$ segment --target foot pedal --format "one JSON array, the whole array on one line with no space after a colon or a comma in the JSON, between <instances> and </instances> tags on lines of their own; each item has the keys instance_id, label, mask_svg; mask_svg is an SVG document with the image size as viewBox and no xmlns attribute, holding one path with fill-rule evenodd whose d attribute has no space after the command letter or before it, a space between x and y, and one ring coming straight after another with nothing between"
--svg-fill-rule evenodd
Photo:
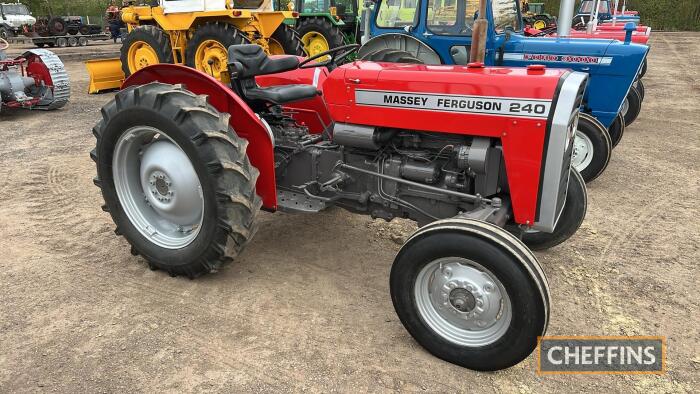
<instances>
[{"instance_id":1,"label":"foot pedal","mask_svg":"<svg viewBox=\"0 0 700 394\"><path fill-rule=\"evenodd\" d=\"M304 194L285 190L278 190L278 209L284 212L293 212L316 213L326 208L326 204L324 201L310 197Z\"/></svg>"}]
</instances>

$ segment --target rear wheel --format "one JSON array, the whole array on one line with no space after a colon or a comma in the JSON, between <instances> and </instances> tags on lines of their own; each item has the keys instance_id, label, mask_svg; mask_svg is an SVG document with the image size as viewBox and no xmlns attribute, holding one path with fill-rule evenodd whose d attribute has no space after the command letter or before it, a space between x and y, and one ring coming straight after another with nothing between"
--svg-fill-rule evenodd
<instances>
[{"instance_id":1,"label":"rear wheel","mask_svg":"<svg viewBox=\"0 0 700 394\"><path fill-rule=\"evenodd\" d=\"M121 57L122 69L127 77L139 70L151 65L165 63L174 63L173 51L167 34L161 29L154 26L147 25L135 28L123 39L121 50Z\"/></svg>"},{"instance_id":2,"label":"rear wheel","mask_svg":"<svg viewBox=\"0 0 700 394\"><path fill-rule=\"evenodd\" d=\"M546 18L548 17L541 15L535 16L532 25L532 27L539 30L542 30L549 26L549 18Z\"/></svg>"},{"instance_id":3,"label":"rear wheel","mask_svg":"<svg viewBox=\"0 0 700 394\"><path fill-rule=\"evenodd\" d=\"M522 240L531 250L544 250L559 245L567 240L577 232L586 216L587 208L587 192L584 179L573 167L570 171L570 176L565 204L558 222L553 232L549 233L534 231L527 231L523 233Z\"/></svg>"},{"instance_id":4,"label":"rear wheel","mask_svg":"<svg viewBox=\"0 0 700 394\"><path fill-rule=\"evenodd\" d=\"M641 111L642 100L640 94L636 88L632 86L629 91L621 110L621 112L625 121L625 125L628 126L632 124L636 120L639 115Z\"/></svg>"},{"instance_id":5,"label":"rear wheel","mask_svg":"<svg viewBox=\"0 0 700 394\"><path fill-rule=\"evenodd\" d=\"M286 24L281 24L268 40L268 50L270 55L283 55L285 54L299 56L306 56L302 42L297 32Z\"/></svg>"},{"instance_id":6,"label":"rear wheel","mask_svg":"<svg viewBox=\"0 0 700 394\"><path fill-rule=\"evenodd\" d=\"M90 155L97 165L96 185L100 187L106 204L103 209L109 212L117 226L116 233L124 236L131 245L133 254L142 255L153 269L162 269L173 275L185 275L191 278L217 270L239 254L254 234L261 201L254 191L258 173L246 157L246 141L238 138L229 125L229 117L216 111L203 96L197 96L178 86L152 83L123 90L102 109L103 119L93 130L98 142Z\"/></svg>"},{"instance_id":7,"label":"rear wheel","mask_svg":"<svg viewBox=\"0 0 700 394\"><path fill-rule=\"evenodd\" d=\"M62 37L56 40L56 46L60 48L67 47L68 45L68 41L66 38Z\"/></svg>"},{"instance_id":8,"label":"rear wheel","mask_svg":"<svg viewBox=\"0 0 700 394\"><path fill-rule=\"evenodd\" d=\"M404 326L417 342L436 357L473 370L490 371L508 368L525 359L537 346L537 337L545 334L549 313L549 291L546 279L534 255L516 238L504 230L489 223L465 219L451 219L433 223L418 230L401 249L392 266L390 278L391 295L396 312Z\"/></svg>"},{"instance_id":9,"label":"rear wheel","mask_svg":"<svg viewBox=\"0 0 700 394\"><path fill-rule=\"evenodd\" d=\"M319 17L308 17L301 19L296 29L301 39L304 49L310 57L337 47L344 46L344 35L341 30L330 22L327 18ZM319 59L320 62L325 59Z\"/></svg>"},{"instance_id":10,"label":"rear wheel","mask_svg":"<svg viewBox=\"0 0 700 394\"><path fill-rule=\"evenodd\" d=\"M45 47L45 43L38 43L35 45L39 48L43 48Z\"/></svg>"},{"instance_id":11,"label":"rear wheel","mask_svg":"<svg viewBox=\"0 0 700 394\"><path fill-rule=\"evenodd\" d=\"M53 17L49 22L49 30L52 35L60 36L61 35L65 35L67 32L67 25L65 21L61 18L59 17Z\"/></svg>"},{"instance_id":12,"label":"rear wheel","mask_svg":"<svg viewBox=\"0 0 700 394\"><path fill-rule=\"evenodd\" d=\"M195 33L189 42L186 51L186 65L205 73L225 83L230 82L230 77L228 73L228 48L232 45L237 45L250 43L246 36L234 26L230 24L222 22L209 22L198 27Z\"/></svg>"}]
</instances>

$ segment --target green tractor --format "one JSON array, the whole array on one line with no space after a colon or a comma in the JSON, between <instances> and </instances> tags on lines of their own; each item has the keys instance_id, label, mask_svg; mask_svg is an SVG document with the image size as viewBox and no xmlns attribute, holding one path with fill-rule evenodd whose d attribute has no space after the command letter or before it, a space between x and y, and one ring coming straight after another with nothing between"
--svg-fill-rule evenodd
<instances>
[{"instance_id":1,"label":"green tractor","mask_svg":"<svg viewBox=\"0 0 700 394\"><path fill-rule=\"evenodd\" d=\"M299 34L305 50L309 57L346 44L356 43L360 26L358 8L358 0L277 0L277 10L293 10L299 12L299 18L295 20L290 20Z\"/></svg>"},{"instance_id":2,"label":"green tractor","mask_svg":"<svg viewBox=\"0 0 700 394\"><path fill-rule=\"evenodd\" d=\"M556 18L544 11L544 3L531 3L527 0L522 0L521 8L523 20L525 25L529 25L535 29L542 30L556 25Z\"/></svg>"}]
</instances>

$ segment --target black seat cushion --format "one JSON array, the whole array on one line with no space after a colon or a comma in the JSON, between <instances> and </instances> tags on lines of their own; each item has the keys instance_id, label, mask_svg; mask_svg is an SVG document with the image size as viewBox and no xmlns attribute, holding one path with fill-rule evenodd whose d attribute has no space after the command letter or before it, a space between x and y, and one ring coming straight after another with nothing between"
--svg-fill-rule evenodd
<instances>
[{"instance_id":1,"label":"black seat cushion","mask_svg":"<svg viewBox=\"0 0 700 394\"><path fill-rule=\"evenodd\" d=\"M250 78L260 75L272 74L296 69L300 62L296 56L287 56L271 59L263 50L261 46L253 44L247 44L243 45L231 45L228 50L229 64L237 73L237 78L243 79Z\"/></svg>"},{"instance_id":2,"label":"black seat cushion","mask_svg":"<svg viewBox=\"0 0 700 394\"><path fill-rule=\"evenodd\" d=\"M300 84L298 85L286 85L261 88L263 87L247 88L245 94L248 99L266 101L278 105L309 99L321 94L313 85L304 85Z\"/></svg>"}]
</instances>

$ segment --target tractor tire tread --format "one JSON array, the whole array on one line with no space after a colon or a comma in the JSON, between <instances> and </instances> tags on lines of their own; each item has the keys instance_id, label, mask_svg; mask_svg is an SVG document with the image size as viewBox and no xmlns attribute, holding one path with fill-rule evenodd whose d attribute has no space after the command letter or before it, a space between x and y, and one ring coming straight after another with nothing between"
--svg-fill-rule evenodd
<instances>
[{"instance_id":1,"label":"tractor tire tread","mask_svg":"<svg viewBox=\"0 0 700 394\"><path fill-rule=\"evenodd\" d=\"M148 261L149 269L160 269L172 276L186 276L193 279L204 274L216 272L239 255L257 230L257 219L262 202L255 189L259 171L251 165L245 151L246 144L222 118L212 106L198 96L184 90L183 86L163 84L158 82L123 90L118 93L118 97L103 108L102 119L94 129L97 146L93 156L97 159L97 171L105 178L110 177L109 169L101 161L101 145L111 123L119 114L120 109L136 107L159 113L175 122L183 130L190 134L188 138L192 141L198 135L204 135L193 146L212 184L216 202L216 217L211 225L215 228L215 233L198 258L181 265L172 265L154 255L152 249L143 248L141 243L134 242L134 235L139 234L137 230L129 228L124 235L132 246L132 254L139 255ZM108 211L119 229L132 226L122 211L121 205L113 191L113 184L105 189L97 176L96 184L101 187ZM117 231L121 236L123 231Z\"/></svg>"},{"instance_id":2,"label":"tractor tire tread","mask_svg":"<svg viewBox=\"0 0 700 394\"><path fill-rule=\"evenodd\" d=\"M170 64L175 63L173 52L169 36L164 30L156 26L150 25L143 25L135 28L130 32L126 36L123 40L120 52L120 58L122 65L122 69L126 77L131 75L128 59L129 49L132 44L137 41L143 41L150 45L157 53L160 63Z\"/></svg>"}]
</instances>

